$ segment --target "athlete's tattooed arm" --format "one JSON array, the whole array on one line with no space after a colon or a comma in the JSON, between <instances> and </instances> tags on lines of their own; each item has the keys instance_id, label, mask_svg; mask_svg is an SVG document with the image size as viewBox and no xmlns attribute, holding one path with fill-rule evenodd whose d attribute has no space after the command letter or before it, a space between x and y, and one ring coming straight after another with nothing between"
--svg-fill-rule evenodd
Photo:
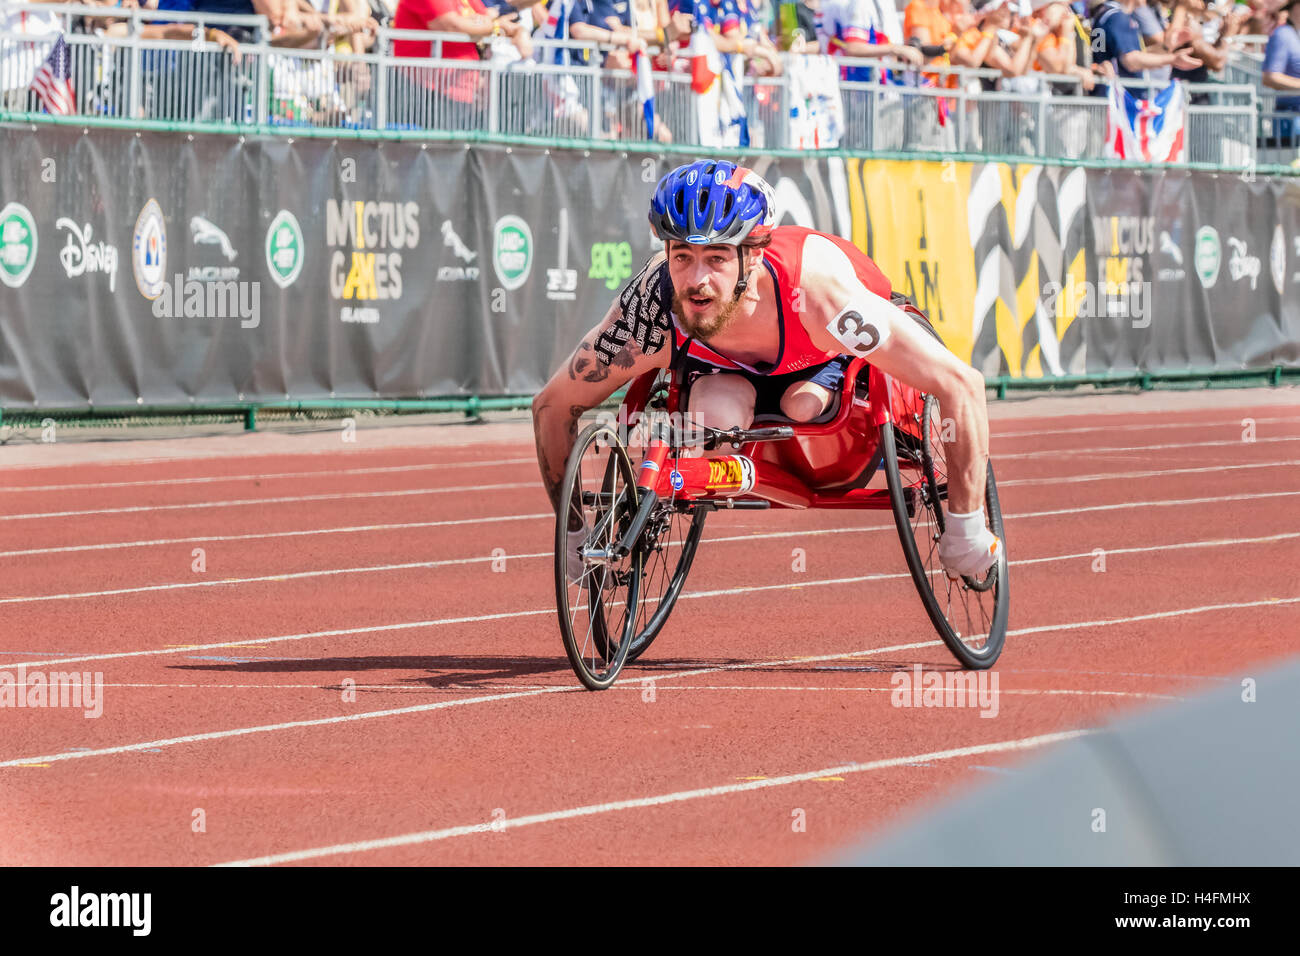
<instances>
[{"instance_id":1,"label":"athlete's tattooed arm","mask_svg":"<svg viewBox=\"0 0 1300 956\"><path fill-rule=\"evenodd\" d=\"M616 390L634 378L652 369L668 367L671 349L661 348L647 355L635 334L629 334L629 321L620 302L615 302L601 323L587 333L571 355L536 397L532 405L539 469L553 507L558 511L565 467L579 430L579 422L585 412L598 406Z\"/></svg>"}]
</instances>

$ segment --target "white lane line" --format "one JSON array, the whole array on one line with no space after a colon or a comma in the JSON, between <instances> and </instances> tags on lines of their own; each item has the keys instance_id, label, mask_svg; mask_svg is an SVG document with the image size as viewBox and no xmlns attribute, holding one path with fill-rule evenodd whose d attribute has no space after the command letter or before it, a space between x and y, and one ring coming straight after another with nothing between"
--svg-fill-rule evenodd
<instances>
[{"instance_id":1,"label":"white lane line","mask_svg":"<svg viewBox=\"0 0 1300 956\"><path fill-rule=\"evenodd\" d=\"M20 514L0 514L0 520L20 520L175 510L214 508L334 500L394 497L539 487L537 482L515 482L489 485L484 484L441 488L364 492L346 492L322 494L158 505L129 506L110 508L55 512L44 512Z\"/></svg>"},{"instance_id":2,"label":"white lane line","mask_svg":"<svg viewBox=\"0 0 1300 956\"><path fill-rule=\"evenodd\" d=\"M1161 450L1228 446L1245 447L1254 444L1300 441L1300 436L1259 437L1250 442L1244 442L1238 439L1117 447L1105 447L1070 449L1043 449L1029 452L1001 453L991 456L995 462L1012 459L1070 456L1084 454L1100 454L1118 452L1152 452Z\"/></svg>"},{"instance_id":3,"label":"white lane line","mask_svg":"<svg viewBox=\"0 0 1300 956\"><path fill-rule=\"evenodd\" d=\"M267 473L181 477L119 481L91 482L36 485L0 486L0 493L16 493L181 485L296 478L330 477L375 474L389 474L438 469L486 467L533 463L535 457L522 457L513 459L492 459L451 462L438 462L332 470L328 469ZM1174 428L1196 428L1202 431L1213 428L1241 428L1240 421L1210 423L1191 421L1154 425L1147 423L1119 425L1101 425L1073 428L1007 433L991 432L991 440L1013 439L1096 432L1164 430ZM1294 423L1293 418L1254 418L1255 424Z\"/></svg>"},{"instance_id":4,"label":"white lane line","mask_svg":"<svg viewBox=\"0 0 1300 956\"><path fill-rule=\"evenodd\" d=\"M855 687L780 685L687 685L679 687L668 686L661 689L668 691L751 691L808 692L846 692L893 693L896 689L890 686L861 686ZM1180 700L1186 699L1179 696L1146 692L1062 689L1014 689L998 688L996 695L1040 696L1044 695L1129 697L1147 699ZM629 690L640 692L644 689L639 683L615 684L613 689Z\"/></svg>"},{"instance_id":5,"label":"white lane line","mask_svg":"<svg viewBox=\"0 0 1300 956\"><path fill-rule=\"evenodd\" d=\"M519 618L538 615L555 615L555 609L545 609L505 612L481 615L326 630L257 638L133 651L110 652L70 657L65 656L42 661L6 663L5 668L49 666L58 663L70 663L102 660L187 654L203 651L307 640L325 637L348 636L399 631L440 626Z\"/></svg>"},{"instance_id":6,"label":"white lane line","mask_svg":"<svg viewBox=\"0 0 1300 956\"><path fill-rule=\"evenodd\" d=\"M441 560L280 573L256 576L158 584L105 590L0 598L0 605L123 595L129 594L288 581L330 576L463 566L497 561L553 559L553 551L534 553L521 553L498 556L490 555ZM1138 547L1102 549L1108 556L1113 555L1278 542L1300 537L1299 532L1247 538L1219 539ZM708 539L711 544L751 542L762 539L788 537L806 537L814 532L791 531L753 535L726 536ZM1096 557L1096 551L1012 560L1011 565L1030 564ZM840 532L847 530L866 531L894 529L892 524L849 529L827 529L821 533ZM909 577L904 573L892 573L851 580L876 580ZM1016 517L1035 517L1031 515L1008 516L1008 522Z\"/></svg>"},{"instance_id":7,"label":"white lane line","mask_svg":"<svg viewBox=\"0 0 1300 956\"><path fill-rule=\"evenodd\" d=\"M1097 732L1090 729L1080 729L914 755L850 763L824 769L763 779L589 805L485 823L458 826L277 854L220 864L224 866L267 866L332 856L436 842L477 833L495 832L632 809L639 809L730 795L813 781L819 778L867 772L904 766L911 764L1030 749L1071 740Z\"/></svg>"},{"instance_id":8,"label":"white lane line","mask_svg":"<svg viewBox=\"0 0 1300 956\"><path fill-rule=\"evenodd\" d=\"M0 762L0 768L29 764L78 759L152 749L187 743L312 726L318 726L364 719L411 714L451 706L494 702L499 700L533 696L548 693L585 690L581 685L554 685L509 693L461 699L350 715L226 730L92 750L71 751L47 757L14 759ZM838 654L760 662L760 666L777 666L819 660L832 660L848 655ZM722 672L732 665L711 667L672 675L678 677ZM6 668L31 667L31 664L9 664ZM169 649L171 653L191 651L196 648ZM294 638L264 639L263 643ZM395 630L399 625L376 629ZM892 650L883 648L871 652L876 653ZM562 668L563 664L557 664L557 670Z\"/></svg>"},{"instance_id":9,"label":"white lane line","mask_svg":"<svg viewBox=\"0 0 1300 956\"><path fill-rule=\"evenodd\" d=\"M0 558L46 554L161 546L182 544L282 538L288 537L414 529L545 519L553 522L556 518L552 512L534 514L491 516L477 518L455 519L420 522L392 523L331 528L224 535L209 535L167 539L159 539L28 549L0 552Z\"/></svg>"},{"instance_id":10,"label":"white lane line","mask_svg":"<svg viewBox=\"0 0 1300 956\"><path fill-rule=\"evenodd\" d=\"M339 684L206 684L184 683L122 683L104 682L103 688L126 689L286 690L311 690L337 692ZM686 685L664 687L670 691L722 691L833 692L892 693L896 689L889 686L736 685ZM472 688L458 685L428 686L416 682L412 684L356 684L356 691L372 692L379 691L430 694L440 694L492 689L519 690L551 688L559 685L476 684ZM1181 696L1146 692L1105 690L1058 689L1013 689L999 688L997 693L1030 696L1046 695L1127 697L1147 699L1184 700ZM642 681L614 684L613 690L643 691ZM38 686L31 682L26 686Z\"/></svg>"},{"instance_id":11,"label":"white lane line","mask_svg":"<svg viewBox=\"0 0 1300 956\"><path fill-rule=\"evenodd\" d=\"M295 580L333 576L434 568L444 566L458 566L502 560L489 555L481 557L452 559L371 566L278 573L268 575L149 585L96 591L0 598L0 605L123 595L141 593L274 582L278 583ZM515 559L553 557L551 552L526 555L514 555Z\"/></svg>"},{"instance_id":12,"label":"white lane line","mask_svg":"<svg viewBox=\"0 0 1300 956\"><path fill-rule=\"evenodd\" d=\"M990 422L990 440L1034 437L1047 437L1059 435L1093 432L1136 431L1153 432L1176 428L1196 428L1203 431L1215 428L1242 429L1242 423L1240 419L1234 421L1213 423L1196 421L1163 423L1114 424L1010 433L1000 433L993 430ZM1252 419L1257 425L1263 423L1271 424L1275 423L1294 424L1298 421L1295 417L1258 417ZM1300 415L1300 406L1296 412Z\"/></svg>"},{"instance_id":13,"label":"white lane line","mask_svg":"<svg viewBox=\"0 0 1300 956\"><path fill-rule=\"evenodd\" d=\"M553 609L532 610L431 620L353 629L340 629L300 634L195 645L179 648L119 652L59 658L45 661L25 662L20 666L33 667L72 662L179 653L189 650L202 650L287 641L303 640L317 637L418 628L460 623L470 623L552 613ZM839 578L745 586L701 592L684 593L679 600L695 599L767 591L907 578L909 573L898 572ZM1256 539L1228 539L1108 550L1107 554L1136 553L1194 547L1208 547L1281 540L1294 537L1296 533L1285 533ZM1010 564L1015 565L1061 560L1096 558L1094 551L1012 560ZM735 536L724 540L748 541L761 536ZM30 599L16 598L4 599L9 602L47 599L38 597ZM553 557L548 552L537 557ZM201 582L215 585L222 582ZM6 666L17 667L19 662Z\"/></svg>"},{"instance_id":14,"label":"white lane line","mask_svg":"<svg viewBox=\"0 0 1300 956\"><path fill-rule=\"evenodd\" d=\"M297 502L437 494L536 487L536 482L515 482L498 484L372 492L353 492L298 496L160 505L152 505L56 512L0 515L0 520L19 520L174 510L228 507ZM1037 451L997 455L996 459L1001 460L1116 452L1151 451L1177 448L1239 446L1242 441L1219 441L1141 446ZM1290 437L1259 438L1253 443L1300 441L1300 436Z\"/></svg>"},{"instance_id":15,"label":"white lane line","mask_svg":"<svg viewBox=\"0 0 1300 956\"><path fill-rule=\"evenodd\" d=\"M443 708L535 696L541 694L584 690L580 685L558 685L503 694L497 694L356 714L232 729L98 749L0 761L0 768L119 754L189 743L306 727L323 726L372 718L405 715ZM753 670L857 658L942 645L938 639L846 652L764 661L735 663L681 671L665 671L655 667L637 665L631 673L657 674L640 678L655 683L738 670ZM1218 611L1300 603L1300 596L1177 609L1116 618L1019 628L1007 631L1007 637L1046 632L1108 626ZM101 655L81 659L139 656L166 653L187 653L196 647ZM50 663L69 663L75 660L66 658L58 661L11 664L6 668L35 667ZM408 625L356 629L360 632L400 629ZM263 639L262 643L303 638L309 635ZM494 617L516 616L539 612L515 612ZM349 631L334 631L326 634L343 634Z\"/></svg>"},{"instance_id":16,"label":"white lane line","mask_svg":"<svg viewBox=\"0 0 1300 956\"><path fill-rule=\"evenodd\" d=\"M74 483L25 486L0 486L0 493L42 492L93 489L164 486L316 477L327 478L342 476L402 473L416 471L523 464L537 461L535 457L454 462L437 462L390 466L270 473L164 478L127 481Z\"/></svg>"},{"instance_id":17,"label":"white lane line","mask_svg":"<svg viewBox=\"0 0 1300 956\"><path fill-rule=\"evenodd\" d=\"M11 493L162 486L296 478L331 477L350 475L386 474L438 469L486 467L533 463L534 456L510 459L491 459L449 462L418 463L409 465L377 466L336 470L326 469L286 472L178 477L124 481L87 482L37 485L0 486L0 493ZM1139 431L1147 432L1179 428L1195 428L1202 431L1215 428L1241 428L1240 420L1220 422L1186 421L1188 422L1119 424L1001 433L993 429L990 433L991 440L1039 437L1096 432ZM1279 417L1259 417L1252 420L1257 424L1294 423L1295 418ZM113 465L142 467L151 464L146 462L126 462Z\"/></svg>"},{"instance_id":18,"label":"white lane line","mask_svg":"<svg viewBox=\"0 0 1300 956\"><path fill-rule=\"evenodd\" d=\"M540 694L579 691L586 690L579 685L569 686L558 685L549 688L442 701L400 708L315 719L302 720L188 735L145 742L91 750L69 751L37 758L0 761L0 768L35 763L44 763L134 752L183 744L255 734L418 713L450 707L535 696Z\"/></svg>"},{"instance_id":19,"label":"white lane line","mask_svg":"<svg viewBox=\"0 0 1300 956\"><path fill-rule=\"evenodd\" d=\"M522 520L554 520L554 515L548 512L525 515L511 515L424 522L395 523L225 535L212 535L22 549L0 552L0 559L12 557L199 543L282 538L287 537L372 532ZM1005 479L998 482L1000 488L1023 485L1040 486L1101 481L1158 478L1170 475L1209 473L1264 468L1300 466L1300 459L1194 467L1037 478ZM809 534L842 533L848 531L868 531L893 528L893 524L843 529L826 529L804 532ZM1019 517L1032 517L1037 515L1027 514ZM786 536L781 533L772 536Z\"/></svg>"},{"instance_id":20,"label":"white lane line","mask_svg":"<svg viewBox=\"0 0 1300 956\"><path fill-rule=\"evenodd\" d=\"M1004 514L1004 519L1011 520L1018 518L1041 517L1125 509L1214 503L1260 499L1300 495L1300 491L1280 491L1273 492L1249 493L1223 496L1165 500L1157 500L1089 506L1079 506L1071 508L1016 514Z\"/></svg>"},{"instance_id":21,"label":"white lane line","mask_svg":"<svg viewBox=\"0 0 1300 956\"><path fill-rule=\"evenodd\" d=\"M1037 626L1007 630L1007 637L1046 632L1118 625L1208 612L1300 603L1300 597L1270 598L1258 601L1213 605L1149 613L1127 617ZM772 666L783 662L744 662L701 669L673 672L666 669L671 666L639 662L631 666L636 670L652 672L662 669L663 676L641 678L658 682L722 671L756 669ZM798 658L793 663L805 663L854 658L943 646L941 640L935 639L832 655ZM679 600L691 596L683 595Z\"/></svg>"},{"instance_id":22,"label":"white lane line","mask_svg":"<svg viewBox=\"0 0 1300 956\"><path fill-rule=\"evenodd\" d=\"M1258 462L1235 464L1225 464L1210 466L1093 474L1073 476L1054 476L1050 478L1027 478L1003 480L996 480L999 488L1021 485L1050 485L1111 480L1123 480L1156 478L1173 475L1222 472L1251 469L1300 466L1300 459L1293 460Z\"/></svg>"},{"instance_id":23,"label":"white lane line","mask_svg":"<svg viewBox=\"0 0 1300 956\"><path fill-rule=\"evenodd\" d=\"M407 528L430 528L445 524L472 524L476 522L502 522L508 520L555 519L551 514L505 515L494 518L465 519L454 522L421 522L398 524L362 524L339 528L311 528L295 531L252 533L245 535L211 535L136 541L118 541L95 545L66 545L59 548L32 548L0 552L0 559L33 554L58 554L76 551L110 550L121 548L141 548L206 541L246 541L258 538L289 537L300 535L334 535ZM19 515L0 515L1 519L61 518L70 515L113 514L123 511L145 511L199 507L222 507L286 501L315 501L322 498L349 497L388 497L403 494L432 494L478 489L525 488L531 483L516 483L461 488L400 490L396 492L368 492L342 493L335 496L310 496L291 498L249 498L236 501L129 507L99 511L66 511ZM1156 470L1096 473L1092 475L1060 475L1038 479L1007 479L998 481L998 488L1008 488L1012 485L1051 485L1079 483L1083 481L1111 481L1203 473L1300 466L1300 459L1287 459L1280 462L1252 462L1191 468L1163 468Z\"/></svg>"}]
</instances>

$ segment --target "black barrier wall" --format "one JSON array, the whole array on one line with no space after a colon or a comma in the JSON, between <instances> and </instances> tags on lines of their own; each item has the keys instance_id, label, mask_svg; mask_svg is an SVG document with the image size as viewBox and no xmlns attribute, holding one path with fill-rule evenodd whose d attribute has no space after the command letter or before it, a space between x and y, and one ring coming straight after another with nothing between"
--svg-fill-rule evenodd
<instances>
[{"instance_id":1,"label":"black barrier wall","mask_svg":"<svg viewBox=\"0 0 1300 956\"><path fill-rule=\"evenodd\" d=\"M657 178L689 156L520 147L189 135L62 127L0 128L0 404L10 409L203 403L518 394L536 391L654 249L645 210ZM1018 377L1300 364L1300 182L1213 174L837 158L750 158L776 188L782 220L848 236L873 256L894 284L930 314L953 351L987 374Z\"/></svg>"}]
</instances>

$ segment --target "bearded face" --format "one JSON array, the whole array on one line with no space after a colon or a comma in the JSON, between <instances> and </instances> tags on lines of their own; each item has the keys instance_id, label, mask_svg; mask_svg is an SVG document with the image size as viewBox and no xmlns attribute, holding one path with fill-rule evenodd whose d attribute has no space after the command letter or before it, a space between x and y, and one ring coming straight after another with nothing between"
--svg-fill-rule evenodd
<instances>
[{"instance_id":1,"label":"bearded face","mask_svg":"<svg viewBox=\"0 0 1300 956\"><path fill-rule=\"evenodd\" d=\"M706 341L718 335L729 326L734 319L740 303L734 292L738 279L740 262L737 248L729 245L694 246L683 242L670 242L668 250L669 271L674 290L673 309L683 330L694 337Z\"/></svg>"}]
</instances>

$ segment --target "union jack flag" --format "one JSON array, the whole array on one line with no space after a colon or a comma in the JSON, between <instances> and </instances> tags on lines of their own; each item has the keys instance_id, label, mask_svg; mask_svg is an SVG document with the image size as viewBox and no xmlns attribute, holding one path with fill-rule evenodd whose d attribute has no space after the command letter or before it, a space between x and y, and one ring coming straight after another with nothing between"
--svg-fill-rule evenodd
<instances>
[{"instance_id":1,"label":"union jack flag","mask_svg":"<svg viewBox=\"0 0 1300 956\"><path fill-rule=\"evenodd\" d=\"M69 48L64 37L61 33L49 55L37 70L30 85L30 89L36 92L48 112L57 115L70 115L76 113L76 103L75 94L71 81L71 61Z\"/></svg>"},{"instance_id":2,"label":"union jack flag","mask_svg":"<svg viewBox=\"0 0 1300 956\"><path fill-rule=\"evenodd\" d=\"M1182 162L1185 157L1184 129L1186 114L1186 93L1182 85L1175 80L1149 100L1137 100L1117 83L1112 82L1109 89L1107 153L1114 158L1157 162Z\"/></svg>"}]
</instances>

